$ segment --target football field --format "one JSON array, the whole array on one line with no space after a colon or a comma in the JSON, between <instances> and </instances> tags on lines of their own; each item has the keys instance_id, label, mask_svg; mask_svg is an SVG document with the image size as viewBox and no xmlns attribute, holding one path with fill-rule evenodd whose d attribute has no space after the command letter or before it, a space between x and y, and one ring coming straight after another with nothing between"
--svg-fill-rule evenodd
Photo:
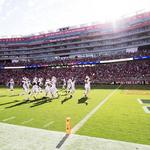
<instances>
[{"instance_id":1,"label":"football field","mask_svg":"<svg viewBox=\"0 0 150 150\"><path fill-rule=\"evenodd\" d=\"M77 88L75 93L71 99L66 95L64 91L59 91L61 97L52 100L42 96L45 96L41 93L36 100L32 97L30 101L25 99L27 95L21 96L17 95L22 91L21 87L14 90L14 93L11 93L8 89L0 87L0 122L10 124L30 127L44 129L52 131L58 131L65 132L65 120L68 115L71 119L71 125L74 133L81 135L123 141L136 143L150 145L150 88L147 86L116 86L110 85L112 86L101 86L93 88L90 92L88 99L83 98L83 94L84 90L81 88Z\"/></svg>"}]
</instances>

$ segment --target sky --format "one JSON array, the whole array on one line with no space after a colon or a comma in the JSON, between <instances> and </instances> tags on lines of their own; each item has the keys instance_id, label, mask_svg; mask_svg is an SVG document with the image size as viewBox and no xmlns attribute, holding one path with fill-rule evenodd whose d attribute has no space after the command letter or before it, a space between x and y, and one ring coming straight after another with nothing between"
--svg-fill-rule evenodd
<instances>
[{"instance_id":1,"label":"sky","mask_svg":"<svg viewBox=\"0 0 150 150\"><path fill-rule=\"evenodd\" d=\"M150 11L150 0L0 0L0 37L7 37L19 35L28 35L32 34L45 32L58 29L59 28L77 25L85 24L93 22L101 22L114 21L122 17L129 16L133 14L142 12L146 11Z\"/></svg>"}]
</instances>

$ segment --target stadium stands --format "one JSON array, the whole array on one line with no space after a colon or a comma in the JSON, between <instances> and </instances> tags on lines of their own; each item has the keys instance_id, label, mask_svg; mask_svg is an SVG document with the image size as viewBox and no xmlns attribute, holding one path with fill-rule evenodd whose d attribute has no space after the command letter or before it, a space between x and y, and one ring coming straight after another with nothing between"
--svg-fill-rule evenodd
<instances>
[{"instance_id":1,"label":"stadium stands","mask_svg":"<svg viewBox=\"0 0 150 150\"><path fill-rule=\"evenodd\" d=\"M0 56L0 60L6 61L19 60L26 60L24 61L33 60L53 60L56 58L73 58L77 56L80 57L96 57L100 56L104 54L108 55L113 54L123 53L140 49L140 47L150 45L150 12L140 14L136 14L135 16L129 18L125 18L116 22L115 26L111 23L99 24L70 28L72 27L65 28L65 30L60 30L56 32L52 32L43 34L29 36L12 38L0 38Z\"/></svg>"},{"instance_id":2,"label":"stadium stands","mask_svg":"<svg viewBox=\"0 0 150 150\"><path fill-rule=\"evenodd\" d=\"M43 77L44 79L49 78L53 77L51 76L56 76L58 79L60 84L63 78L67 78L75 77L77 81L78 85L79 83L83 83L85 76L85 75L89 75L92 79L92 83L98 83L117 84L117 83L124 84L143 84L150 83L150 61L148 60L136 60L134 61L127 62L113 63L103 64L92 66L74 66L59 68L55 67L51 68L51 67L38 68L30 69L21 69L1 70L0 74L0 83L2 84L6 84L8 79L12 78L14 79L16 84L20 86L22 78L23 77L25 76L32 80L35 76L39 77Z\"/></svg>"},{"instance_id":3,"label":"stadium stands","mask_svg":"<svg viewBox=\"0 0 150 150\"><path fill-rule=\"evenodd\" d=\"M129 18L125 18L116 22L116 28L110 23L102 24L98 24L74 28L68 27L58 31L44 34L21 37L0 39L0 84L6 84L9 79L13 77L17 85L21 84L21 80L23 76L29 77L31 79L36 76L45 78L45 79L54 75L59 79L59 83L64 78L68 78L72 76L76 77L78 83L82 83L85 76L87 74L92 77L92 83L98 83L117 84L115 83L127 84L131 83L136 84L150 83L150 73L149 69L150 65L149 59L139 60L136 59L141 59L140 57L150 56L150 12L145 12L147 13L137 14L134 16ZM117 63L110 63L106 64L104 63L100 64L101 61L118 59L122 59L125 58L129 58L134 61L125 61ZM8 68L13 66L16 67L22 66L27 69L15 69L7 70ZM90 65L86 65L87 62L91 62Z\"/></svg>"}]
</instances>

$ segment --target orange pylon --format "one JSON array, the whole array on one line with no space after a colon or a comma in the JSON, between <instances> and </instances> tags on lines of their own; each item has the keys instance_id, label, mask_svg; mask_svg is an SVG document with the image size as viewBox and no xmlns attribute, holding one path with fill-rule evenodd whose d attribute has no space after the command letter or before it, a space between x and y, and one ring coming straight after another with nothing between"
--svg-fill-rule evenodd
<instances>
[{"instance_id":1,"label":"orange pylon","mask_svg":"<svg viewBox=\"0 0 150 150\"><path fill-rule=\"evenodd\" d=\"M71 134L71 119L72 118L68 117L66 119L66 132L67 134Z\"/></svg>"}]
</instances>

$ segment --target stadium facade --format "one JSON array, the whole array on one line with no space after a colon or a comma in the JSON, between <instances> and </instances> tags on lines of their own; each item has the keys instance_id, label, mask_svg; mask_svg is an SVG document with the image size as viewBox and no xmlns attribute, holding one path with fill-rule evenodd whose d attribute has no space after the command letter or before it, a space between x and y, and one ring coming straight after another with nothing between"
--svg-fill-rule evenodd
<instances>
[{"instance_id":1,"label":"stadium facade","mask_svg":"<svg viewBox=\"0 0 150 150\"><path fill-rule=\"evenodd\" d=\"M0 38L0 61L7 60L49 60L53 60L59 58L64 58L68 57L73 58L77 56L80 57L96 57L101 55L118 54L129 52L133 52L143 48L149 47L150 43L150 11L145 13L137 14L131 17L125 18L120 20L113 24L113 23L98 24L76 27L68 27L62 28L57 31L43 34L28 36L19 37L11 38Z\"/></svg>"}]
</instances>

